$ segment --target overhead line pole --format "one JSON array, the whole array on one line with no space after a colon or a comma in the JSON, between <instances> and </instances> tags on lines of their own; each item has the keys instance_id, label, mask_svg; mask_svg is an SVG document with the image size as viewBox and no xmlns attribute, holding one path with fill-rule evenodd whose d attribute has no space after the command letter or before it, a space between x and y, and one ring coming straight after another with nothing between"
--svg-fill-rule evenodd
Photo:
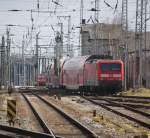
<instances>
[{"instance_id":1,"label":"overhead line pole","mask_svg":"<svg viewBox=\"0 0 150 138\"><path fill-rule=\"evenodd\" d=\"M83 4L83 0L81 0L80 9L80 25L82 25L83 17L83 11L84 5Z\"/></svg>"},{"instance_id":2,"label":"overhead line pole","mask_svg":"<svg viewBox=\"0 0 150 138\"><path fill-rule=\"evenodd\" d=\"M84 12L83 14L84 9L83 11L84 7L84 5L83 0L81 0L80 7L80 26L79 39L79 46L81 50L82 39L81 38L81 34L83 22L83 18ZM80 54L82 55L82 52L80 50L81 53ZM84 22L85 24L85 19Z\"/></svg>"},{"instance_id":3,"label":"overhead line pole","mask_svg":"<svg viewBox=\"0 0 150 138\"><path fill-rule=\"evenodd\" d=\"M99 0L95 0L95 20L99 21Z\"/></svg>"},{"instance_id":4,"label":"overhead line pole","mask_svg":"<svg viewBox=\"0 0 150 138\"><path fill-rule=\"evenodd\" d=\"M135 36L135 60L136 64L135 65L138 70L135 71L134 76L134 87L142 87L143 83L143 75L144 71L142 67L143 65L143 49L146 48L146 34L145 36L146 32L146 15L147 9L146 9L148 0L137 0L136 3L136 19Z\"/></svg>"},{"instance_id":5,"label":"overhead line pole","mask_svg":"<svg viewBox=\"0 0 150 138\"><path fill-rule=\"evenodd\" d=\"M36 42L35 55L35 81L37 81L37 77L39 72L39 62L38 64L39 59L38 61L39 55L39 51L38 53L39 48L38 44L39 34L36 34Z\"/></svg>"},{"instance_id":6,"label":"overhead line pole","mask_svg":"<svg viewBox=\"0 0 150 138\"><path fill-rule=\"evenodd\" d=\"M8 84L6 85L10 85L11 84L10 79L10 43L11 45L10 36L10 32L8 28L7 28L6 32L7 36L7 48L6 46L7 54L7 60L6 58L7 62L7 66L6 64L7 67L6 70L7 74L6 75L6 79Z\"/></svg>"},{"instance_id":7,"label":"overhead line pole","mask_svg":"<svg viewBox=\"0 0 150 138\"><path fill-rule=\"evenodd\" d=\"M71 29L71 16L58 16L58 18L68 18L68 32L67 45L67 55L72 56L71 52L72 50L70 43L70 39Z\"/></svg>"},{"instance_id":8,"label":"overhead line pole","mask_svg":"<svg viewBox=\"0 0 150 138\"><path fill-rule=\"evenodd\" d=\"M3 85L4 87L4 81L5 83L4 79L5 81L5 70L4 72L5 68L5 40L4 36L2 36L2 40L1 49L1 87Z\"/></svg>"},{"instance_id":9,"label":"overhead line pole","mask_svg":"<svg viewBox=\"0 0 150 138\"><path fill-rule=\"evenodd\" d=\"M23 63L22 61L23 69L23 84L25 87L26 83L26 76L25 63L25 52L24 54L25 49L24 48L25 44L24 35L23 35L22 48L22 59Z\"/></svg>"},{"instance_id":10,"label":"overhead line pole","mask_svg":"<svg viewBox=\"0 0 150 138\"><path fill-rule=\"evenodd\" d=\"M125 64L124 71L125 72L124 79L124 89L126 92L127 88L127 74L128 60L128 0L122 0L122 39L124 50L124 66Z\"/></svg>"}]
</instances>

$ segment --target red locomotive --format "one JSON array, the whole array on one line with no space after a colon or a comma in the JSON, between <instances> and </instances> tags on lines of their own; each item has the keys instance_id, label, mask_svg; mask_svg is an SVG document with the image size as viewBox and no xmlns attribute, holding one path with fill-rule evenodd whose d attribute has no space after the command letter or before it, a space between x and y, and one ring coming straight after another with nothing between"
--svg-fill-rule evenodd
<instances>
[{"instance_id":1,"label":"red locomotive","mask_svg":"<svg viewBox=\"0 0 150 138\"><path fill-rule=\"evenodd\" d=\"M92 56L87 56L75 57L68 60L63 64L61 71L61 75L60 82L63 87L68 90L75 90L83 92L94 92L102 94L101 92L103 91L107 92L115 92L122 89L122 83L124 79L124 69L123 62L120 60L105 59L105 56L103 60L102 57L103 56L90 55Z\"/></svg>"}]
</instances>

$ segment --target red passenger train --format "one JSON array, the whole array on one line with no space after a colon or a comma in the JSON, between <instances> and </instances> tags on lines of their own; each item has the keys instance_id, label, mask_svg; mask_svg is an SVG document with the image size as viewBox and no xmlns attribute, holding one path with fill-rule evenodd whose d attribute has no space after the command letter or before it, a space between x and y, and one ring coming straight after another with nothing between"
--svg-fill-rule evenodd
<instances>
[{"instance_id":1,"label":"red passenger train","mask_svg":"<svg viewBox=\"0 0 150 138\"><path fill-rule=\"evenodd\" d=\"M102 94L102 90L106 95L106 92L113 92L120 91L122 88L122 83L124 79L124 69L123 62L120 60L118 60L106 59L104 56L102 60L102 56L90 55L92 56L87 56L75 57L68 60L64 63L61 69L60 79L60 83L65 89L70 90L78 91L83 92L94 92Z\"/></svg>"},{"instance_id":2,"label":"red passenger train","mask_svg":"<svg viewBox=\"0 0 150 138\"><path fill-rule=\"evenodd\" d=\"M62 88L62 87L68 91L70 90L83 92L89 92L103 94L113 93L119 91L121 91L123 82L124 80L124 66L122 61L120 60L114 60L107 56L90 55L86 56L75 57L65 60L61 63L60 74L59 76L55 74L54 67L52 64L48 70L47 79L47 83L49 88Z\"/></svg>"}]
</instances>

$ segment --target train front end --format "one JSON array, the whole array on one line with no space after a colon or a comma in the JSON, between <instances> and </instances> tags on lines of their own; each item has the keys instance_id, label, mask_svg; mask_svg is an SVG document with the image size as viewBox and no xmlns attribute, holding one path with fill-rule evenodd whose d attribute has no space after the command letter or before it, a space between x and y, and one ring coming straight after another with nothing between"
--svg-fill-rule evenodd
<instances>
[{"instance_id":1,"label":"train front end","mask_svg":"<svg viewBox=\"0 0 150 138\"><path fill-rule=\"evenodd\" d=\"M105 91L111 92L113 93L119 91L123 90L122 89L122 86L124 78L124 69L123 62L120 60L99 60L97 63L97 67L98 81L98 85L101 86L99 87Z\"/></svg>"}]
</instances>

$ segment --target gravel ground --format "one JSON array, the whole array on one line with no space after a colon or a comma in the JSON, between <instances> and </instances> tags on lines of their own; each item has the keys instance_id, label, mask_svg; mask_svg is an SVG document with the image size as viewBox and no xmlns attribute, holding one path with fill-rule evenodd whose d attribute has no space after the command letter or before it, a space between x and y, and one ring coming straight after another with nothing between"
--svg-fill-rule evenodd
<instances>
[{"instance_id":1,"label":"gravel ground","mask_svg":"<svg viewBox=\"0 0 150 138\"><path fill-rule=\"evenodd\" d=\"M15 99L16 101L16 118L14 119L15 121L14 127L16 127L24 129L33 131L37 131L41 132L43 131L42 128L40 128L37 121L29 107L24 99L21 95L22 94L17 93L13 93L10 97L8 94L0 94L0 124L5 125L10 125L8 124L7 111L7 100L8 98Z\"/></svg>"},{"instance_id":2,"label":"gravel ground","mask_svg":"<svg viewBox=\"0 0 150 138\"><path fill-rule=\"evenodd\" d=\"M120 138L131 138L135 135L139 135L141 131L142 132L149 131L141 127L135 123L108 111L85 100L77 96L62 97L61 100L55 99L54 97L44 96L44 98L49 100L57 105L70 114L78 120L80 121L92 130L101 136L102 138L107 136L107 137ZM21 95L17 93L18 94L13 94L12 97L17 100L17 119L19 120L14 126L34 131L38 131L42 132L42 128L40 128L38 123L30 109L25 101ZM57 116L55 118L51 118L55 114L52 110L47 108L44 103L40 105L38 101L31 97L32 101L36 107L42 113L41 115L47 120L45 120L53 129L57 130L57 134L62 134L62 132L68 133L70 132L75 133L72 128L65 123L63 123L57 118L61 118ZM5 94L0 94L0 122L1 124L8 125L7 120L7 114L6 109L8 94L3 93ZM93 110L96 110L97 114L97 116L93 118ZM129 112L131 111L126 111L126 113L132 115L136 115L136 114ZM121 108L116 110L121 110L119 111L125 112ZM143 119L139 114L137 117ZM50 114L46 114L50 112L48 111L52 111ZM149 121L146 119L145 117L145 121ZM149 109L146 111L149 112ZM78 135L77 138L79 138Z\"/></svg>"},{"instance_id":3,"label":"gravel ground","mask_svg":"<svg viewBox=\"0 0 150 138\"><path fill-rule=\"evenodd\" d=\"M1 94L0 95L0 124L7 125L8 125L7 118L7 110L6 112L7 106L7 101L6 103L8 95L7 93L5 94L2 90L2 94ZM0 90L0 94L1 92Z\"/></svg>"},{"instance_id":4,"label":"gravel ground","mask_svg":"<svg viewBox=\"0 0 150 138\"><path fill-rule=\"evenodd\" d=\"M79 120L83 123L87 125L91 129L97 133L106 134L110 135L115 138L123 138L132 137L135 135L137 135L144 131L145 132L141 126L139 129L139 126L133 122L130 121L126 119L108 111L98 106L92 104L79 97L75 96L66 97L62 97L61 100L57 100L53 98L55 97L44 96L45 98L50 100L61 107L63 109ZM96 110L97 112L97 117L93 117L93 110Z\"/></svg>"}]
</instances>

